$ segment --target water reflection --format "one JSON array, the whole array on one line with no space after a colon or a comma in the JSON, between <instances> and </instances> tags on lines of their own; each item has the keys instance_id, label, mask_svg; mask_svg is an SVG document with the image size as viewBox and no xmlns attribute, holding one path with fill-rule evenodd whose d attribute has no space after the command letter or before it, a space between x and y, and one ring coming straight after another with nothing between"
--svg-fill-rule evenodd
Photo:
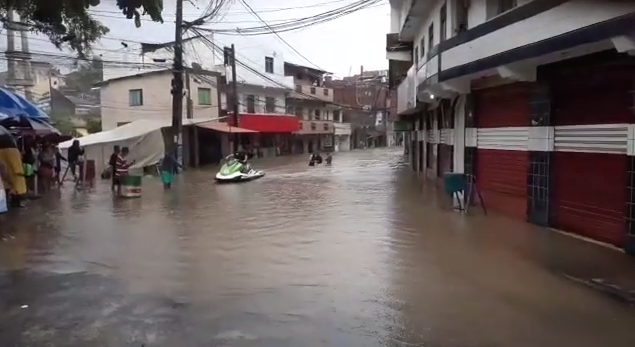
<instances>
[{"instance_id":1,"label":"water reflection","mask_svg":"<svg viewBox=\"0 0 635 347\"><path fill-rule=\"evenodd\" d=\"M588 246L572 245L569 239L539 234L539 230L502 219L474 217L467 219L440 208L433 189L421 185L403 166L403 157L396 151L376 150L335 155L334 165L311 168L298 159L285 159L264 165L268 177L248 184L216 186L209 171L188 172L175 184L179 188L165 193L156 181L146 181L141 200L113 201L106 186L97 186L93 192L65 192L34 207L43 217L18 218L1 227L14 237L0 243L0 264L5 273L20 273L22 277L0 282L0 339L0 345L43 346L52 341L57 346L139 346L311 346L626 346L635 344L633 312L566 281L553 272L560 263L554 253ZM20 309L18 303L29 303L29 310Z\"/></svg>"}]
</instances>

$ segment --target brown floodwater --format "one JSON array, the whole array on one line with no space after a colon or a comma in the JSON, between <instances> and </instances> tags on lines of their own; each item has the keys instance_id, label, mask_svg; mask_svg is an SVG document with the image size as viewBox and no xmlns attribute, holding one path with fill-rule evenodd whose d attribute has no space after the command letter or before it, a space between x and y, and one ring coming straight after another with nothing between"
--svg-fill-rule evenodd
<instances>
[{"instance_id":1,"label":"brown floodwater","mask_svg":"<svg viewBox=\"0 0 635 347\"><path fill-rule=\"evenodd\" d=\"M69 188L43 199L16 214L0 216L0 347L79 346L197 346L312 346L551 347L635 346L635 310L563 278L563 267L582 272L605 259L618 259L615 266L631 266L610 251L499 217L463 216L447 209L431 187L423 187L410 173L399 150L381 149L337 154L332 166L308 167L304 158L282 158L261 164L268 176L247 184L215 185L212 170L190 171L179 177L172 191L163 191L156 179L145 180L142 199L114 201L106 184L100 184L91 192L74 192ZM568 254L589 250L588 262L572 263Z\"/></svg>"}]
</instances>

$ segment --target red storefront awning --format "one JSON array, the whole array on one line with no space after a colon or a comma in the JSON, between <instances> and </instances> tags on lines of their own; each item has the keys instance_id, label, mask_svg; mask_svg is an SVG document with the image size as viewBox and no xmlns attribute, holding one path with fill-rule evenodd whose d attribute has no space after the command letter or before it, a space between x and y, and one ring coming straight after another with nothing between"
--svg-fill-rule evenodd
<instances>
[{"instance_id":1,"label":"red storefront awning","mask_svg":"<svg viewBox=\"0 0 635 347\"><path fill-rule=\"evenodd\" d=\"M196 126L207 129L227 133L257 133L257 131L252 130L239 127L230 126L226 123L223 123L212 121L207 122L196 124Z\"/></svg>"},{"instance_id":2,"label":"red storefront awning","mask_svg":"<svg viewBox=\"0 0 635 347\"><path fill-rule=\"evenodd\" d=\"M279 114L263 114L246 113L240 114L239 121L239 127L263 133L292 133L298 131L300 128L300 121L295 115Z\"/></svg>"}]
</instances>

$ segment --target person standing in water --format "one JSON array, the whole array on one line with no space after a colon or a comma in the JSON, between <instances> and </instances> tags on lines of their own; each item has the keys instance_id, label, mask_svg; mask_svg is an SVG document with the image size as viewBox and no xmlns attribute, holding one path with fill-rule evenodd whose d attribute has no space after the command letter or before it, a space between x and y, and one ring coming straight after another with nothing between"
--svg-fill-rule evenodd
<instances>
[{"instance_id":1,"label":"person standing in water","mask_svg":"<svg viewBox=\"0 0 635 347\"><path fill-rule=\"evenodd\" d=\"M109 165L111 170L111 191L115 191L117 184L116 168L117 158L121 152L120 147L119 145L115 145L113 148L113 152L110 157L109 161Z\"/></svg>"},{"instance_id":2,"label":"person standing in water","mask_svg":"<svg viewBox=\"0 0 635 347\"><path fill-rule=\"evenodd\" d=\"M80 145L79 140L74 140L71 146L68 150L67 157L70 170L73 176L75 181L78 179L76 168L78 164L81 164L81 160L84 154L84 149Z\"/></svg>"},{"instance_id":3,"label":"person standing in water","mask_svg":"<svg viewBox=\"0 0 635 347\"><path fill-rule=\"evenodd\" d=\"M128 176L130 167L134 165L135 161L128 161L129 149L128 147L123 147L120 152L117 156L115 166L115 172L116 180L115 182L117 190L117 195L121 195L121 187L122 181L124 177Z\"/></svg>"},{"instance_id":4,"label":"person standing in water","mask_svg":"<svg viewBox=\"0 0 635 347\"><path fill-rule=\"evenodd\" d=\"M163 183L164 189L171 189L171 186L173 179L174 174L177 170L177 168L183 169L183 166L175 160L173 156L166 152L161 162L160 168L161 174L161 178Z\"/></svg>"}]
</instances>

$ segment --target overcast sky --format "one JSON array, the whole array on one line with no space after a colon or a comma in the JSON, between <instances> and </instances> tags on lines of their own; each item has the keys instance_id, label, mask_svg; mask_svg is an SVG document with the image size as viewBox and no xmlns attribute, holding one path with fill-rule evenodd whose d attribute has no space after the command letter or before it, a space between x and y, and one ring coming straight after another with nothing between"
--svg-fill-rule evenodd
<instances>
[{"instance_id":1,"label":"overcast sky","mask_svg":"<svg viewBox=\"0 0 635 347\"><path fill-rule=\"evenodd\" d=\"M214 39L218 45L227 45L234 43L239 52L242 47L251 50L262 48L263 55L269 54L273 50L283 53L286 61L310 66L314 65L341 76L358 73L362 64L366 70L387 69L387 62L385 58L385 36L389 27L389 7L386 0L380 4L323 24L319 24L297 31L281 33L282 38L308 59L310 63L290 49L274 35L254 36L250 37L219 35L215 35ZM144 19L141 28L136 28L131 20L126 20L118 11L114 4L114 0L102 0L102 5L93 9L95 16L112 30L97 46L109 52L123 50L122 41L134 48L140 46L133 41L156 42L172 41L174 37L175 0L164 0L164 24L158 24ZM273 0L245 0L269 24L315 15L355 2L355 0L297 0L293 1ZM216 28L228 28L262 26L262 24L237 1L233 0L224 17L217 24L207 25ZM208 0L192 0L185 3L185 18L190 20L199 16L207 4ZM30 40L31 50L35 52L53 52L63 55L41 37L34 37ZM6 48L4 36L0 44Z\"/></svg>"}]
</instances>

